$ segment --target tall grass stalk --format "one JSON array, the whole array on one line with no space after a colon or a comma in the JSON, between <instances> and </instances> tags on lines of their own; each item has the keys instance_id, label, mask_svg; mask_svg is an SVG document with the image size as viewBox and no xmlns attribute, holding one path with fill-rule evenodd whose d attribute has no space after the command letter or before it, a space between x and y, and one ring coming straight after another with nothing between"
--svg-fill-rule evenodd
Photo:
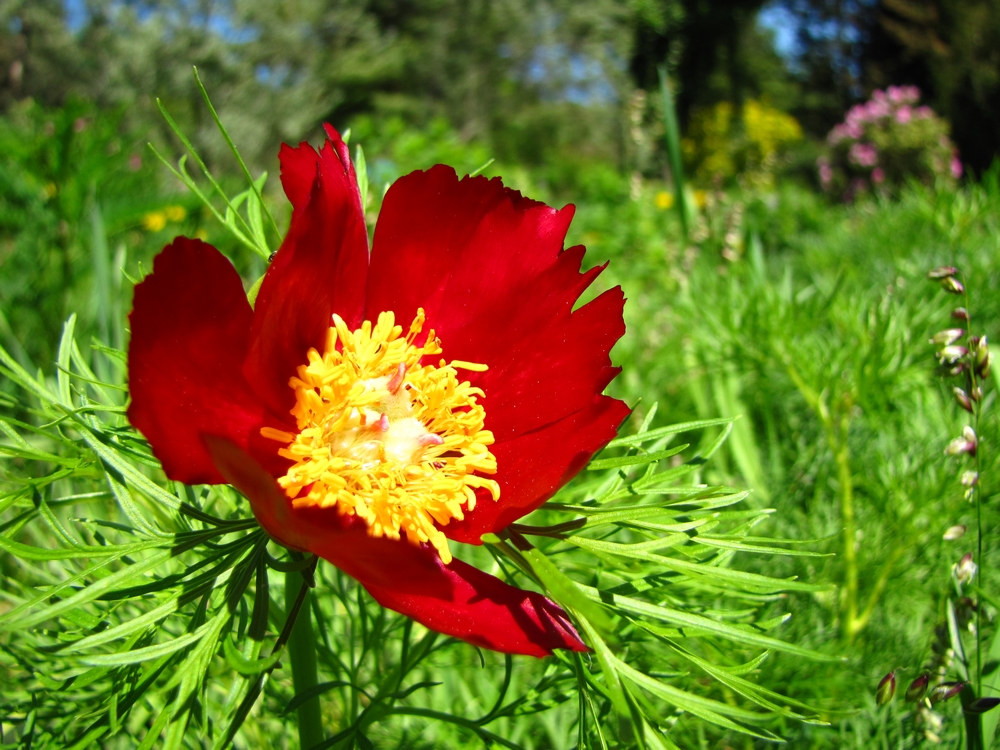
<instances>
[{"instance_id":1,"label":"tall grass stalk","mask_svg":"<svg viewBox=\"0 0 1000 750\"><path fill-rule=\"evenodd\" d=\"M663 105L663 113L665 141L672 179L674 184L675 201L684 239L687 240L689 232L690 210L683 170L683 163L680 131L677 118L675 102L670 80L665 65L660 65L658 69Z\"/></svg>"}]
</instances>

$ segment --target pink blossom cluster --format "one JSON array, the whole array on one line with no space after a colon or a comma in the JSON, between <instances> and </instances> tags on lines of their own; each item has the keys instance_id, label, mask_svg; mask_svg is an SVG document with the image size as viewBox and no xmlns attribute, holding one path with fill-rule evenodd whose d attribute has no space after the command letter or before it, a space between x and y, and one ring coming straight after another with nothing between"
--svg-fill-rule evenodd
<instances>
[{"instance_id":1,"label":"pink blossom cluster","mask_svg":"<svg viewBox=\"0 0 1000 750\"><path fill-rule=\"evenodd\" d=\"M849 160L857 166L866 167L872 167L876 165L878 161L878 154L877 149L873 145L866 143L853 143L849 152Z\"/></svg>"},{"instance_id":2,"label":"pink blossom cluster","mask_svg":"<svg viewBox=\"0 0 1000 750\"><path fill-rule=\"evenodd\" d=\"M832 182L833 178L833 171L829 161L826 157L819 157L817 164L821 184L824 190L828 188Z\"/></svg>"},{"instance_id":3,"label":"pink blossom cluster","mask_svg":"<svg viewBox=\"0 0 1000 750\"><path fill-rule=\"evenodd\" d=\"M918 87L914 86L889 86L884 95L881 91L877 91L873 94L873 98L881 96L886 96L892 102L898 104L915 104L920 99L920 91Z\"/></svg>"},{"instance_id":4,"label":"pink blossom cluster","mask_svg":"<svg viewBox=\"0 0 1000 750\"><path fill-rule=\"evenodd\" d=\"M933 116L933 111L927 106L913 107L919 101L920 91L916 86L890 86L887 91L877 90L873 92L872 97L867 103L855 105L847 112L844 122L834 127L827 138L831 147L846 139L858 140L863 136L865 125L893 118L901 125L906 125L912 120L926 119Z\"/></svg>"},{"instance_id":5,"label":"pink blossom cluster","mask_svg":"<svg viewBox=\"0 0 1000 750\"><path fill-rule=\"evenodd\" d=\"M840 193L847 201L868 190L889 191L913 176L927 183L946 175L957 180L962 176L963 169L958 153L947 134L947 124L936 115L930 107L919 105L921 92L916 86L891 86L884 90L875 90L868 101L854 106L845 114L843 122L833 128L827 138L829 150L817 160L817 170L820 183L824 191Z\"/></svg>"}]
</instances>

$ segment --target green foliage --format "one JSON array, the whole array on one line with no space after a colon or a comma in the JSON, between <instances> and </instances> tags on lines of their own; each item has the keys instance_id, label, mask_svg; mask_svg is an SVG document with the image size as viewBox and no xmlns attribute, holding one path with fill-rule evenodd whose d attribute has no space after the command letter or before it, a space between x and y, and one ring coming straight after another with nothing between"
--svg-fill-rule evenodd
<instances>
[{"instance_id":1,"label":"green foliage","mask_svg":"<svg viewBox=\"0 0 1000 750\"><path fill-rule=\"evenodd\" d=\"M629 400L655 391L668 421L743 415L706 472L706 480L752 488L751 502L776 506L767 536L819 540L809 549L838 553L817 561L792 558L751 559L749 571L796 573L838 584L834 594L790 595L790 640L850 656L849 665L787 669L778 662L763 665L764 683L805 701L857 714L848 717L826 714L837 731L800 727L787 734L803 747L869 747L913 738L913 711L901 705L890 717L874 713L874 688L884 673L902 664L915 669L930 662L946 597L952 592L951 568L976 542L941 538L952 524L976 525L974 512L957 481L961 467L946 460L942 450L966 422L951 393L934 374L934 349L926 340L947 323L950 307L958 303L925 280L926 269L943 263L960 265L967 274L977 328L994 332L1000 311L990 290L1000 276L994 251L1000 229L993 218L1000 196L994 178L963 191L909 188L898 202L831 208L820 198L787 184L774 194L735 193L711 195L689 247L679 246L671 216L655 208L653 187L613 209L582 204L570 242L584 240L630 297L625 316L630 334L615 351L625 370L613 388ZM988 531L985 541L986 591L995 590L996 538ZM962 722L956 702L944 705L944 737L957 740ZM996 453L985 448L984 499L995 496ZM994 637L990 604L982 616L986 644ZM984 528L996 528L996 510L984 501ZM996 416L987 408L983 434L996 435Z\"/></svg>"},{"instance_id":2,"label":"green foliage","mask_svg":"<svg viewBox=\"0 0 1000 750\"><path fill-rule=\"evenodd\" d=\"M935 350L927 343L955 301L923 280L927 267L960 264L967 277L978 330L996 333L1000 194L995 176L964 188L907 186L893 203L878 198L841 207L786 181L773 191L736 190L701 193L684 243L677 216L656 201L668 189L652 169L632 179L586 155L536 166L486 165L535 197L569 197L579 203L568 244L585 243L589 262L612 261L602 280L625 287L628 333L613 354L625 370L611 389L637 406L633 427L546 507L482 549L461 550L465 560L560 599L596 651L546 660L507 659L434 635L378 607L353 582L325 564L299 559L261 538L242 498L227 488L182 488L164 480L145 443L124 421L123 325L132 279L148 271L151 255L176 232L204 232L234 260L250 289L278 239L263 208L284 225L276 180L247 165L255 190L233 157L207 157L191 139L219 191L199 168L188 172L217 215L190 197L177 198L142 169L119 197L67 215L77 245L70 287L39 281L37 303L0 308L57 329L64 309L81 311L62 339L1 331L5 351L0 380L0 565L4 574L0 668L4 741L44 746L224 743L232 732L237 746L294 746L298 711L316 704L331 742L364 747L636 747L757 747L772 733L809 748L919 747L928 724L900 697L877 712L874 688L887 670L928 666L955 632L968 655L973 641L961 607L941 636L954 588L951 569L971 543L941 538L946 528L974 522L943 449L965 422L933 371ZM384 184L402 172L444 160L473 173L495 153L438 121L424 131L381 119L356 117L351 149L363 142L369 179L368 218L374 220ZM996 416L990 400L983 423L984 653L1000 642L996 635ZM10 118L9 181L45 188L33 140L55 112L39 109L37 132ZM297 690L286 635L295 603L316 637L316 684ZM38 208L10 212L5 249L53 219L48 203L29 191ZM941 705L940 736L954 747L964 726L958 699ZM172 205L186 209L181 223L166 218ZM156 214L166 223L154 232L143 221ZM96 194L116 195L110 175ZM172 166L179 152L156 146ZM240 129L222 112L235 141ZM55 313L42 304L65 298Z\"/></svg>"},{"instance_id":3,"label":"green foliage","mask_svg":"<svg viewBox=\"0 0 1000 750\"><path fill-rule=\"evenodd\" d=\"M120 325L123 310L102 310L98 300L109 298L105 286L121 276L109 272L113 263L128 263L125 237L140 228L145 212L164 203L155 174L143 167L137 144L119 131L120 114L102 111L77 100L60 109L50 110L26 101L0 120L0 333L11 347L25 346L28 354L50 362L61 320L73 309L106 338L114 334L121 345L120 329L113 331L112 318Z\"/></svg>"},{"instance_id":4,"label":"green foliage","mask_svg":"<svg viewBox=\"0 0 1000 750\"><path fill-rule=\"evenodd\" d=\"M537 518L550 526L514 525L492 544L507 575L521 571L569 609L596 651L594 662L570 654L547 663L517 661L521 694L507 695L515 669L508 657L504 689L493 710L476 722L455 704L417 700L434 687L444 649L467 663L471 648L442 638L374 605L355 584L335 570L282 552L258 527L242 499L227 486L192 488L164 482L144 441L124 422L121 388L98 378L75 345L73 317L65 326L55 379L32 375L0 348L0 374L17 387L31 421L4 417L2 451L9 463L2 480L5 613L0 618L6 724L34 747L78 747L124 732L148 745L180 746L190 737L212 738L217 748L242 735L247 743L311 698L323 694L339 724L329 741L406 734L391 717L408 716L443 721L511 748L522 746L486 727L502 717L533 714L549 704L577 703L580 745L667 741L679 710L727 730L765 737L772 713L801 719L781 696L742 677L771 651L821 658L768 633L785 619L762 621L753 613L784 591L815 591L820 586L741 572L730 564L736 551L812 554L749 536L767 512L731 510L747 493L691 482L728 435L728 429L685 463L665 468L659 461L684 449L663 450L677 434L729 425L728 419L648 430L610 445L626 455L596 463L590 476L559 494ZM315 621L321 683L293 698L280 662L297 614ZM711 694L723 686L759 709L740 707ZM249 710L262 695L266 705L288 706L251 719ZM107 348L103 354L121 377L122 353ZM718 682L706 696L701 675ZM547 542L536 549L525 536ZM607 722L617 711L624 725Z\"/></svg>"},{"instance_id":5,"label":"green foliage","mask_svg":"<svg viewBox=\"0 0 1000 750\"><path fill-rule=\"evenodd\" d=\"M454 689L435 691L446 658L470 664L471 647L430 632L375 605L351 579L311 558L281 549L259 528L240 495L227 486L188 487L166 481L144 440L125 421L124 352L95 343L89 358L76 346L76 317L64 324L53 378L22 364L0 346L0 373L6 388L0 452L7 465L0 479L0 541L9 584L0 593L8 603L0 621L0 654L5 686L0 710L20 743L37 747L76 747L142 737L140 747L178 747L195 740L219 748L287 734L283 726L296 714L302 746L408 745L413 720L431 721L436 745L453 732L511 748L540 746L521 733L545 710L563 711L582 747L675 747L708 725L718 733L779 740L767 726L777 720L814 721L812 709L746 678L773 652L822 661L830 657L779 638L784 619L769 610L787 592L819 592L824 586L741 571L732 564L736 553L813 557L823 555L752 534L769 512L734 508L748 493L700 481L704 466L730 435L732 419L716 419L652 428L654 405L636 434L615 440L582 478L561 491L525 524L512 524L483 548L455 551L521 585L535 585L567 610L594 651L592 657L561 653L547 661L506 660L500 695L479 720ZM174 171L236 240L261 255L269 251L261 187L234 151L249 187L232 199L168 115L168 120L216 195L210 197L185 171L183 158ZM703 434L698 450L670 443L683 433ZM252 711L257 702L283 710ZM293 673L281 668L286 653ZM360 147L357 168L366 169Z\"/></svg>"}]
</instances>

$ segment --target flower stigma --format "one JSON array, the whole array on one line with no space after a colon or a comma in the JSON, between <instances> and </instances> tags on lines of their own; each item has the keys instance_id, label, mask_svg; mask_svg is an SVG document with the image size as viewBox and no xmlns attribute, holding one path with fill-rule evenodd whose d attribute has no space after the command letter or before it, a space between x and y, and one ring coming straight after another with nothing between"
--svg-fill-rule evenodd
<instances>
[{"instance_id":1,"label":"flower stigma","mask_svg":"<svg viewBox=\"0 0 1000 750\"><path fill-rule=\"evenodd\" d=\"M447 539L439 527L464 518L464 511L475 509L477 488L485 488L496 502L500 494L498 482L480 475L497 473L496 457L487 449L495 441L491 431L484 429L485 409L478 401L484 391L459 378L457 370L486 371L486 365L440 359L437 365L421 364L424 358L442 353L441 342L430 329L422 346L414 345L425 323L424 309L419 309L405 337L392 312L381 312L374 326L367 320L353 333L339 315L334 314L322 355L314 347L289 383L297 400L290 413L297 419L298 435L264 426L262 436L287 444L277 452L295 463L277 481L296 507L334 508L342 514L356 515L366 522L370 536L399 539L402 531L411 544L431 543L445 564L452 562Z\"/></svg>"}]
</instances>

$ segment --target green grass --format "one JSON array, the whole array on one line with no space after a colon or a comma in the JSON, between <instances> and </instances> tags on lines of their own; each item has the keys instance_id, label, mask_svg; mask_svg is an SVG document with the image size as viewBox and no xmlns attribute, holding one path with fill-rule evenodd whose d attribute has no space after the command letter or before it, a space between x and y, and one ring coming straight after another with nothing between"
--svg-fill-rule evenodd
<instances>
[{"instance_id":1,"label":"green grass","mask_svg":"<svg viewBox=\"0 0 1000 750\"><path fill-rule=\"evenodd\" d=\"M736 190L710 195L683 242L676 213L656 208L657 180L635 188L605 165L576 169L567 180L548 170L492 163L486 169L540 199L578 203L569 243L588 245L587 264L611 263L597 285L625 288L627 334L613 354L624 370L610 390L637 408L627 431L698 420L739 416L730 428L722 423L692 432L690 450L675 460L693 469L686 481L753 491L729 524L717 566L818 585L817 591L733 586L690 579L679 593L657 588L650 602L745 627L836 659L829 661L774 651L757 664L760 644L677 634L676 623L620 623L606 636L611 651L668 685L715 701L744 725L756 699L773 701L697 660L730 668L749 663L745 679L797 702L755 724L801 748L930 748L902 695L882 710L875 707L874 685L897 666L901 690L932 660L955 588L950 566L974 546L974 511L957 480L963 464L942 452L967 422L936 370L930 335L951 325L949 311L961 302L924 278L930 267L952 263L964 270L975 331L1000 336L1000 194L994 177L954 192L912 186L894 200L835 206L795 183L768 195ZM11 427L4 438L2 538L39 546L137 544L127 564L29 559L14 545L0 558L9 608L72 575L80 575L76 596L114 575L137 576L168 539L233 523L237 540L219 575L240 579L242 588L208 588L156 628L136 632L128 651L191 634L191 648L152 656L186 677L172 687L166 677L123 720L124 734L106 746L133 747L163 715L168 745L195 746L195 737L220 737L255 683L249 663L265 657L284 625L284 583L300 575L266 567L234 492L183 489L165 482L121 415L124 375L120 358L90 342L122 348L132 283L173 233L204 231L234 259L249 287L262 271L261 252L239 244L158 170L142 171L144 189L131 189L123 166L79 159L53 165L38 137L50 113L29 112L5 127L0 173L0 343L10 353L0 385L0 405ZM587 744L634 747L636 726L613 712L623 699L681 748L764 747L768 742L705 722L649 688L618 698L601 660L510 661L432 636L372 604L350 580L324 565L312 610L320 628L320 682L336 682L320 700L327 729L354 728L354 746L397 747L478 747L496 736L524 748L576 748L582 711ZM117 706L142 671L124 656L114 682L69 680L81 667L52 654L54 646L133 619L184 594L165 585L145 598L107 608L94 598L67 609L49 592L29 623L0 637L0 692L6 696L4 732L15 737L33 720L36 745L67 746L77 711L117 729ZM371 123L360 123L372 184L371 216L376 215L383 181L440 159L472 172L490 156L447 135L377 131ZM998 599L996 390L987 382L982 424L984 593ZM236 740L244 746L298 746L286 706L294 693L287 669L275 668ZM577 584L604 586L582 544L541 546ZM567 503L607 493L618 468L609 464L556 499ZM963 731L959 700L939 705L945 746L956 747ZM113 129L85 144L67 124L64 149L98 153L123 139ZM159 581L216 557L190 549L156 573ZM157 230L142 225L147 212L183 204L186 217ZM403 640L427 654L396 684ZM280 226L288 213L272 179L262 194ZM491 714L504 682L514 706L473 727L468 722ZM616 583L631 579L647 564L625 556L627 575L602 571ZM227 653L208 626L215 615L226 620L220 637L236 637ZM994 637L996 609L988 603L983 616L985 644ZM643 539L634 519L625 519L618 542ZM174 512L181 501L218 517L213 521ZM73 310L80 316L60 351L58 331ZM970 527L964 539L946 542L941 534L956 523ZM684 547L700 561L718 538ZM109 459L136 463L135 475L109 470ZM239 192L236 170L220 178L229 195ZM382 694L380 714L356 687ZM539 562L535 581L560 591ZM112 450L101 462L85 434ZM34 386L15 387L16 361ZM551 509L530 522L566 520ZM76 195L59 202L43 191L55 179L56 195ZM718 447L707 465L690 459ZM812 714L811 705L828 725L801 721ZM259 609L267 577L270 608ZM183 706L184 689L201 698Z\"/></svg>"}]
</instances>

